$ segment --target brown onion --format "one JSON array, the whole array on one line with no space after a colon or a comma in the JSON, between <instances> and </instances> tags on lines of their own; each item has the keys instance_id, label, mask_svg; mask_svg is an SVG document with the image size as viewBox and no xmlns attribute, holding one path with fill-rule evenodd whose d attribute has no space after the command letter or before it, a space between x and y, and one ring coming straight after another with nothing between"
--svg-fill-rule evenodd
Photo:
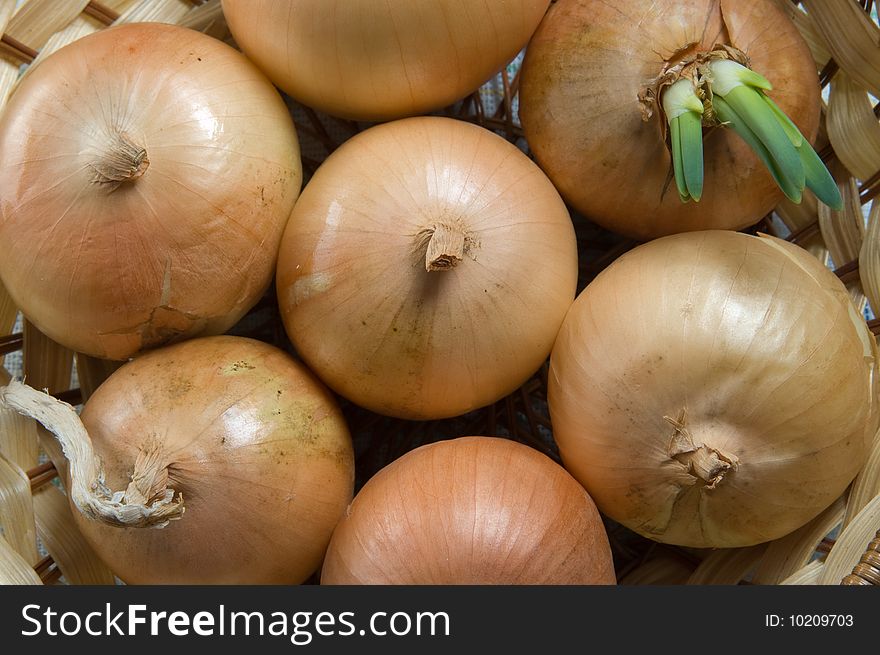
<instances>
[{"instance_id":1,"label":"brown onion","mask_svg":"<svg viewBox=\"0 0 880 655\"><path fill-rule=\"evenodd\" d=\"M628 0L560 0L552 6L529 44L523 65L519 108L526 137L537 160L568 202L587 217L613 231L643 240L677 232L714 228L739 229L760 221L784 196L765 167L742 138L724 127L704 131L705 183L701 202L683 204L670 177L672 163L664 138L666 131L658 96L653 104L643 104L639 99L671 66L696 55L704 55L716 45L733 45L750 59L750 67L773 83L770 95L810 142L817 136L820 110L818 75L807 45L786 13L772 0L679 0L646 5ZM652 111L652 118L644 121L644 110Z\"/></svg>"},{"instance_id":2,"label":"brown onion","mask_svg":"<svg viewBox=\"0 0 880 655\"><path fill-rule=\"evenodd\" d=\"M576 242L568 211L551 183L529 159L503 138L471 124L447 118L419 117L372 127L347 142L326 160L301 194L283 237L277 271L277 296L286 330L301 356L326 384L350 400L379 413L422 419L455 416L488 404L516 389L546 360L565 312L574 298L577 274Z\"/></svg>"},{"instance_id":3,"label":"brown onion","mask_svg":"<svg viewBox=\"0 0 880 655\"><path fill-rule=\"evenodd\" d=\"M331 394L299 363L269 344L239 337L221 336L195 339L147 353L122 366L93 393L81 414L88 435L83 439L45 412L53 409L49 397L19 385L0 390L0 400L39 419L58 435L72 464L68 492L78 526L95 551L124 582L140 584L286 584L302 582L319 567L333 529L352 497L354 472L353 449L347 426ZM104 468L96 470L88 436ZM107 488L126 490L111 498Z\"/></svg>"},{"instance_id":4,"label":"brown onion","mask_svg":"<svg viewBox=\"0 0 880 655\"><path fill-rule=\"evenodd\" d=\"M466 437L419 447L388 465L363 486L334 532L322 570L321 584L613 584L616 580L606 531L593 502L581 486L549 458L523 445L502 438Z\"/></svg>"},{"instance_id":5,"label":"brown onion","mask_svg":"<svg viewBox=\"0 0 880 655\"><path fill-rule=\"evenodd\" d=\"M141 349L192 336L226 331L256 303L272 280L279 239L302 183L297 137L287 107L266 77L233 48L198 32L155 22L114 27L77 40L48 57L23 80L0 120L0 278L24 314L44 333L72 349L107 359L125 359Z\"/></svg>"},{"instance_id":6,"label":"brown onion","mask_svg":"<svg viewBox=\"0 0 880 655\"><path fill-rule=\"evenodd\" d=\"M566 318L551 357L549 400L555 438L565 467L585 486L603 513L647 537L664 542L697 547L740 547L779 538L806 523L838 498L862 467L877 428L876 344L839 279L803 249L775 238L709 230L663 238L643 245L618 259L581 293Z\"/></svg>"},{"instance_id":7,"label":"brown onion","mask_svg":"<svg viewBox=\"0 0 880 655\"><path fill-rule=\"evenodd\" d=\"M222 0L224 14L238 45L276 84L299 101L332 114L362 120L384 120L425 113L452 103L478 88L523 48L549 5L549 0L517 0L513 2L477 2L458 0L434 0L430 2L406 0L343 0Z\"/></svg>"}]
</instances>

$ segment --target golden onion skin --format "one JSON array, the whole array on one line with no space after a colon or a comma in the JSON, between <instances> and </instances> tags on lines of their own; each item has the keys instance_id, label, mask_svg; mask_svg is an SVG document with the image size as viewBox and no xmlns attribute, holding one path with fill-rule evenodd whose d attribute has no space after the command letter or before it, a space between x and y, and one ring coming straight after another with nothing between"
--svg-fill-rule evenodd
<instances>
[{"instance_id":1,"label":"golden onion skin","mask_svg":"<svg viewBox=\"0 0 880 655\"><path fill-rule=\"evenodd\" d=\"M841 495L863 465L877 427L877 391L873 382L877 348L862 318L856 312L841 281L806 251L776 238L708 230L663 238L639 247L614 262L579 295L566 318L551 356L548 396L554 432L565 467L584 485L603 513L643 535L661 542L697 547L741 547L779 538L811 520Z\"/></svg>"},{"instance_id":2,"label":"golden onion skin","mask_svg":"<svg viewBox=\"0 0 880 655\"><path fill-rule=\"evenodd\" d=\"M301 187L302 173L297 136L287 107L267 78L234 48L194 30L156 23L119 25L84 37L51 54L23 78L0 120L0 277L18 307L40 331L70 349L104 359L124 360L141 351L195 336L224 333L258 302L272 281L280 237ZM135 173L123 181L107 178L108 169L130 146L146 153Z\"/></svg>"},{"instance_id":3,"label":"golden onion skin","mask_svg":"<svg viewBox=\"0 0 880 655\"><path fill-rule=\"evenodd\" d=\"M279 251L276 285L281 317L296 350L323 381L342 396L375 412L410 419L434 419L459 415L491 403L515 390L545 362L564 316L574 297L577 279L577 247L570 216L558 193L540 169L514 146L492 132L463 121L439 117L415 117L372 127L346 142L326 160L307 185L292 214ZM428 253L444 226L461 237L459 257L441 270L426 270Z\"/></svg>"},{"instance_id":4,"label":"golden onion skin","mask_svg":"<svg viewBox=\"0 0 880 655\"><path fill-rule=\"evenodd\" d=\"M227 23L238 45L277 85L300 102L330 114L360 120L379 121L427 113L450 104L472 92L504 66L524 47L549 6L549 0L512 0L481 2L470 0L382 0L223 0L222 4Z\"/></svg>"},{"instance_id":5,"label":"golden onion skin","mask_svg":"<svg viewBox=\"0 0 880 655\"><path fill-rule=\"evenodd\" d=\"M625 0L560 0L553 4L530 42L523 64L520 94L520 113L527 141L535 157L569 204L602 227L641 241L679 232L708 229L740 229L758 222L784 197L762 162L739 136L727 129L708 130L704 139L705 182L701 201L682 203L669 176L672 166L657 105L652 119L644 121L639 95L669 64L684 55L710 50L718 42L734 45L749 57L752 68L773 83L770 95L811 143L817 136L820 114L820 93L817 71L809 50L790 18L771 0L682 0L644 4Z\"/></svg>"},{"instance_id":6,"label":"golden onion skin","mask_svg":"<svg viewBox=\"0 0 880 655\"><path fill-rule=\"evenodd\" d=\"M615 584L615 577L609 543L602 520L588 494L570 475L544 455L524 445L504 439L489 437L465 437L419 447L388 465L365 484L334 532L322 570L321 584L591 584Z\"/></svg>"},{"instance_id":7,"label":"golden onion skin","mask_svg":"<svg viewBox=\"0 0 880 655\"><path fill-rule=\"evenodd\" d=\"M149 441L158 442L158 461L167 472L168 487L182 494L185 510L182 517L161 528L115 528L87 518L74 507L73 512L82 533L115 574L129 584L296 584L305 581L320 565L333 530L353 495L354 457L349 431L334 398L301 363L268 344L240 337L220 336L195 339L147 353L118 369L90 397L82 413L83 422L104 465L108 486L125 490L139 455Z\"/></svg>"}]
</instances>

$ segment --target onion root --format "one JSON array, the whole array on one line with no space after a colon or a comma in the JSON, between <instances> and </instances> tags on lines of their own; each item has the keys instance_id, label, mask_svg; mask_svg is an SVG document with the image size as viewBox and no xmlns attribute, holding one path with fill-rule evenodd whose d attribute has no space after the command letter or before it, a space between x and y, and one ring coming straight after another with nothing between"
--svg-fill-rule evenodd
<instances>
[{"instance_id":1,"label":"onion root","mask_svg":"<svg viewBox=\"0 0 880 655\"><path fill-rule=\"evenodd\" d=\"M160 528L181 517L185 510L182 495L167 487L168 471L163 464L158 440L147 440L136 462L131 482L124 492L112 492L105 484L103 465L94 452L91 440L76 411L72 406L14 379L5 387L0 387L0 407L5 407L36 420L57 437L70 464L70 496L77 508L88 517L116 527L149 527Z\"/></svg>"}]
</instances>

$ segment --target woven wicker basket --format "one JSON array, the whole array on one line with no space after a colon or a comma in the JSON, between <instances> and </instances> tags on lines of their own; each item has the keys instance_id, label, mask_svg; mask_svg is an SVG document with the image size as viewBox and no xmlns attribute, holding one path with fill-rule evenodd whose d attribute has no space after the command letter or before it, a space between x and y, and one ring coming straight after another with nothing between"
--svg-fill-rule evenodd
<instances>
[{"instance_id":1,"label":"woven wicker basket","mask_svg":"<svg viewBox=\"0 0 880 655\"><path fill-rule=\"evenodd\" d=\"M872 0L777 0L790 14L811 48L826 93L825 120L817 149L843 185L846 211L833 215L808 195L801 206L785 203L749 231L769 232L802 246L834 270L850 290L853 301L876 335L880 330L871 308L880 308L880 201L873 202L880 190L880 103L880 33ZM621 584L880 584L880 440L876 440L870 460L846 494L808 525L781 539L749 548L705 551L672 547L650 542L609 521L607 525ZM54 438L32 421L0 409L0 584L111 584L117 581L76 530L62 486L65 461ZM157 21L185 25L231 43L218 0L0 0L0 109L24 72L50 53L80 37L120 22ZM358 487L380 468L413 447L432 441L469 434L500 434L523 442L558 459L546 406L546 367L518 391L488 408L454 419L416 424L382 417L341 401L356 441ZM0 367L0 386L12 375L25 374L29 383L73 404L81 403L118 365L75 354L51 341L22 319L0 285L0 363L7 356L6 368ZM497 131L526 150L517 118L518 58L482 89L444 112ZM366 126L325 116L290 101L301 141L304 168L307 176L345 139ZM580 289L617 257L636 245L573 215L579 241L581 268ZM289 348L272 295L268 295L233 331Z\"/></svg>"}]
</instances>

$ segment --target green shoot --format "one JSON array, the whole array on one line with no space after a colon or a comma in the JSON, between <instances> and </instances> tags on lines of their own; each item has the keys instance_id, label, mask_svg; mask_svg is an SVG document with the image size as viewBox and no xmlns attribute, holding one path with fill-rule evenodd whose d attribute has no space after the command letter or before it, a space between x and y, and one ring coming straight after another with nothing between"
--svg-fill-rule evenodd
<instances>
[{"instance_id":1,"label":"green shoot","mask_svg":"<svg viewBox=\"0 0 880 655\"><path fill-rule=\"evenodd\" d=\"M766 93L772 89L770 82L758 73L732 60L718 59L710 62L699 82L720 123L737 133L762 160L785 195L793 202L800 204L804 188L810 189L821 202L836 210L842 210L843 203L839 188L824 164L794 123ZM704 108L693 80L682 78L665 89L662 96L663 108L668 122L675 180L681 202L699 201L703 190L703 166L702 123Z\"/></svg>"},{"instance_id":2,"label":"green shoot","mask_svg":"<svg viewBox=\"0 0 880 655\"><path fill-rule=\"evenodd\" d=\"M696 93L696 88L690 80L682 79L669 86L663 95L663 105L670 130L670 141L672 149L673 170L680 199L684 202L693 199L696 203L700 200L703 188L703 167L702 122L703 105Z\"/></svg>"},{"instance_id":3,"label":"green shoot","mask_svg":"<svg viewBox=\"0 0 880 655\"><path fill-rule=\"evenodd\" d=\"M771 89L770 83L762 76L731 60L717 60L709 63L713 107L719 119L747 142L763 161L786 196L794 202L800 203L803 188L808 188L824 203L833 209L840 210L843 205L839 189L824 164L791 120L765 92Z\"/></svg>"}]
</instances>

